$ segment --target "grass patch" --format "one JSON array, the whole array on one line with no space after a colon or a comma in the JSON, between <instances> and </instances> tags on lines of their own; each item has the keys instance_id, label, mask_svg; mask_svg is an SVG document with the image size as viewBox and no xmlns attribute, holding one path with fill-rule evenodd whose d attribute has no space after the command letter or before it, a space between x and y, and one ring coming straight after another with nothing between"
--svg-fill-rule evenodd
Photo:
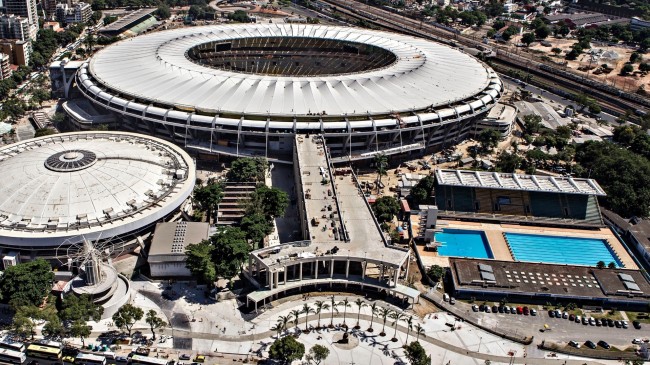
<instances>
[{"instance_id":1,"label":"grass patch","mask_svg":"<svg viewBox=\"0 0 650 365\"><path fill-rule=\"evenodd\" d=\"M650 324L650 314L646 312L634 312L626 311L626 313L630 321L638 321L642 323Z\"/></svg>"},{"instance_id":2,"label":"grass patch","mask_svg":"<svg viewBox=\"0 0 650 365\"><path fill-rule=\"evenodd\" d=\"M591 313L586 314L595 318L603 319L603 318L607 319L618 320L623 320L623 317L619 311L615 311L612 315L609 310L601 313L597 312Z\"/></svg>"}]
</instances>

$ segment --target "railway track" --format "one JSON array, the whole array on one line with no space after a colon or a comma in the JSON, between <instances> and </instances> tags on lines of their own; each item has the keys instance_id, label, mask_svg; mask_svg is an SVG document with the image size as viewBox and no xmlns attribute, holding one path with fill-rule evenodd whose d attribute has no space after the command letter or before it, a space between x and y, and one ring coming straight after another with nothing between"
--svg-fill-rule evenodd
<instances>
[{"instance_id":1,"label":"railway track","mask_svg":"<svg viewBox=\"0 0 650 365\"><path fill-rule=\"evenodd\" d=\"M613 113L622 115L629 111L634 112L638 110L647 111L650 106L650 100L634 94L628 94L612 87L592 80L586 79L582 76L559 70L555 67L547 65L539 61L515 54L503 48L496 47L496 61L530 72L551 82L557 83L578 93L584 93L597 100L603 108ZM321 4L321 10L328 9L354 19L364 20L382 28L424 38L454 46L462 46L481 49L483 47L482 43L454 32L383 9L367 5L356 1L326 0L317 0L314 4Z\"/></svg>"}]
</instances>

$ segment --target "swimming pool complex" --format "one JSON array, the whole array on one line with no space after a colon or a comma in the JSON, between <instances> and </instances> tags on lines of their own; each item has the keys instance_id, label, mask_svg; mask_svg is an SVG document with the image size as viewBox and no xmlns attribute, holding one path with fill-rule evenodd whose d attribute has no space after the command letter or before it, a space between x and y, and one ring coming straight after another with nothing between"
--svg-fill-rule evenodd
<instances>
[{"instance_id":1,"label":"swimming pool complex","mask_svg":"<svg viewBox=\"0 0 650 365\"><path fill-rule=\"evenodd\" d=\"M481 231L450 229L445 228L442 232L435 232L435 240L439 243L438 252L440 256L466 257L475 258L494 258L485 234Z\"/></svg>"},{"instance_id":2,"label":"swimming pool complex","mask_svg":"<svg viewBox=\"0 0 650 365\"><path fill-rule=\"evenodd\" d=\"M575 265L594 266L601 260L606 264L614 262L618 268L623 266L620 260L607 242L602 239L556 236L549 236L529 234L509 233L505 233L506 240L510 248L514 260L519 261L538 262Z\"/></svg>"}]
</instances>

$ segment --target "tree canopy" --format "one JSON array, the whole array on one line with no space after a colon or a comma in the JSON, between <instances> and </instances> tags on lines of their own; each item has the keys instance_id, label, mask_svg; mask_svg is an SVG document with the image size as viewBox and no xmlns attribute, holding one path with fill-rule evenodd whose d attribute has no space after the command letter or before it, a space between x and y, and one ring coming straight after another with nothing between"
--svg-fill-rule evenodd
<instances>
[{"instance_id":1,"label":"tree canopy","mask_svg":"<svg viewBox=\"0 0 650 365\"><path fill-rule=\"evenodd\" d=\"M29 305L40 306L51 290L54 276L49 263L41 258L36 260L23 263L13 266L8 266L0 279L0 297L4 303L9 303L15 307Z\"/></svg>"},{"instance_id":2,"label":"tree canopy","mask_svg":"<svg viewBox=\"0 0 650 365\"><path fill-rule=\"evenodd\" d=\"M380 223L384 222L391 221L395 215L399 212L400 207L396 198L392 196L384 196L377 199L376 200L372 207L375 215L377 219Z\"/></svg>"},{"instance_id":3,"label":"tree canopy","mask_svg":"<svg viewBox=\"0 0 650 365\"><path fill-rule=\"evenodd\" d=\"M243 158L239 158L233 161L227 177L229 181L244 182L255 182L264 180L268 167L268 163L266 159L262 157L251 158L245 157Z\"/></svg>"},{"instance_id":4,"label":"tree canopy","mask_svg":"<svg viewBox=\"0 0 650 365\"><path fill-rule=\"evenodd\" d=\"M241 267L242 263L246 261L251 248L247 240L246 233L238 227L232 227L228 226L220 229L217 233L208 239L196 244L191 244L186 247L186 266L194 276L206 283L213 283L218 277L231 278L238 274Z\"/></svg>"},{"instance_id":5,"label":"tree canopy","mask_svg":"<svg viewBox=\"0 0 650 365\"><path fill-rule=\"evenodd\" d=\"M435 181L434 177L429 175L419 180L417 184L411 189L410 194L413 204L419 204L426 203L430 199L434 186Z\"/></svg>"},{"instance_id":6,"label":"tree canopy","mask_svg":"<svg viewBox=\"0 0 650 365\"><path fill-rule=\"evenodd\" d=\"M142 309L131 304L124 304L112 317L114 323L118 328L127 330L130 337L131 335L131 331L134 324L143 317L144 313Z\"/></svg>"},{"instance_id":7,"label":"tree canopy","mask_svg":"<svg viewBox=\"0 0 650 365\"><path fill-rule=\"evenodd\" d=\"M317 365L319 364L329 356L330 350L326 347L322 345L316 344L310 350L307 356L307 360L310 361L314 361Z\"/></svg>"},{"instance_id":8,"label":"tree canopy","mask_svg":"<svg viewBox=\"0 0 650 365\"><path fill-rule=\"evenodd\" d=\"M166 326L167 324L163 319L159 317L157 312L152 309L147 312L145 320L147 324L149 324L152 333L153 339L154 341L156 338L155 329L161 328Z\"/></svg>"},{"instance_id":9,"label":"tree canopy","mask_svg":"<svg viewBox=\"0 0 650 365\"><path fill-rule=\"evenodd\" d=\"M83 294L79 296L78 296L72 294L64 296L62 308L59 315L63 321L73 322L77 320L87 321L91 320L95 321L99 321L104 311L103 307L94 303L91 296L87 294Z\"/></svg>"},{"instance_id":10,"label":"tree canopy","mask_svg":"<svg viewBox=\"0 0 650 365\"><path fill-rule=\"evenodd\" d=\"M404 345L404 349L405 355L411 365L431 365L431 357L427 355L425 350L418 341L414 341L407 345Z\"/></svg>"},{"instance_id":11,"label":"tree canopy","mask_svg":"<svg viewBox=\"0 0 650 365\"><path fill-rule=\"evenodd\" d=\"M269 350L269 358L277 361L283 364L289 364L294 361L302 358L305 352L305 348L304 344L300 343L292 336L287 336L279 339L274 342L271 346Z\"/></svg>"},{"instance_id":12,"label":"tree canopy","mask_svg":"<svg viewBox=\"0 0 650 365\"><path fill-rule=\"evenodd\" d=\"M206 212L208 222L216 214L217 208L224 196L222 184L212 180L211 180L205 185L196 186L193 193L193 201L199 210Z\"/></svg>"}]
</instances>

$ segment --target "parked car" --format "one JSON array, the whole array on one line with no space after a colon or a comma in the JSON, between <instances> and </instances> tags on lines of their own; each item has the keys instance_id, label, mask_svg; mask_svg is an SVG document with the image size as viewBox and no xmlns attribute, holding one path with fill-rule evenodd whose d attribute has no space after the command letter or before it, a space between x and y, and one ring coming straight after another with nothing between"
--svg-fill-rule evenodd
<instances>
[{"instance_id":1,"label":"parked car","mask_svg":"<svg viewBox=\"0 0 650 365\"><path fill-rule=\"evenodd\" d=\"M548 315L549 313L549 317L554 318L555 318L555 311L553 310L549 310Z\"/></svg>"},{"instance_id":2,"label":"parked car","mask_svg":"<svg viewBox=\"0 0 650 365\"><path fill-rule=\"evenodd\" d=\"M474 312L478 312L479 310L479 306L475 305L472 305L472 309Z\"/></svg>"},{"instance_id":3,"label":"parked car","mask_svg":"<svg viewBox=\"0 0 650 365\"><path fill-rule=\"evenodd\" d=\"M492 307L492 312L494 313L498 313L499 309L499 307L495 305L493 306Z\"/></svg>"},{"instance_id":4,"label":"parked car","mask_svg":"<svg viewBox=\"0 0 650 365\"><path fill-rule=\"evenodd\" d=\"M595 324L597 327L601 327L602 325L601 320L597 318L595 320Z\"/></svg>"},{"instance_id":5,"label":"parked car","mask_svg":"<svg viewBox=\"0 0 650 365\"><path fill-rule=\"evenodd\" d=\"M575 318L575 322L578 323L582 322L581 321L581 316L577 315Z\"/></svg>"},{"instance_id":6,"label":"parked car","mask_svg":"<svg viewBox=\"0 0 650 365\"><path fill-rule=\"evenodd\" d=\"M455 303L456 302L454 297L450 297L449 302L450 304L454 305Z\"/></svg>"},{"instance_id":7,"label":"parked car","mask_svg":"<svg viewBox=\"0 0 650 365\"><path fill-rule=\"evenodd\" d=\"M590 317L588 321L589 325L594 326L595 326L595 319L592 317Z\"/></svg>"},{"instance_id":8,"label":"parked car","mask_svg":"<svg viewBox=\"0 0 650 365\"><path fill-rule=\"evenodd\" d=\"M479 307L479 311L484 312L482 311L486 311L485 310L486 305L485 304L481 304Z\"/></svg>"},{"instance_id":9,"label":"parked car","mask_svg":"<svg viewBox=\"0 0 650 365\"><path fill-rule=\"evenodd\" d=\"M521 307L517 307L516 310L517 314L521 315L522 313L523 315L523 308Z\"/></svg>"},{"instance_id":10,"label":"parked car","mask_svg":"<svg viewBox=\"0 0 650 365\"><path fill-rule=\"evenodd\" d=\"M115 358L116 362L126 362L124 363L128 362L128 358L124 356L118 356Z\"/></svg>"},{"instance_id":11,"label":"parked car","mask_svg":"<svg viewBox=\"0 0 650 365\"><path fill-rule=\"evenodd\" d=\"M582 323L583 325L587 325L589 322L587 317L583 317L582 319Z\"/></svg>"},{"instance_id":12,"label":"parked car","mask_svg":"<svg viewBox=\"0 0 650 365\"><path fill-rule=\"evenodd\" d=\"M610 349L611 347L608 343L602 340L600 340L599 342L598 340L598 345L606 349Z\"/></svg>"},{"instance_id":13,"label":"parked car","mask_svg":"<svg viewBox=\"0 0 650 365\"><path fill-rule=\"evenodd\" d=\"M568 319L569 315L567 312L563 312L562 317L564 319Z\"/></svg>"},{"instance_id":14,"label":"parked car","mask_svg":"<svg viewBox=\"0 0 650 365\"><path fill-rule=\"evenodd\" d=\"M498 308L498 312L500 313L504 313L505 311L505 310L504 306L499 306Z\"/></svg>"},{"instance_id":15,"label":"parked car","mask_svg":"<svg viewBox=\"0 0 650 365\"><path fill-rule=\"evenodd\" d=\"M530 315L533 316L537 316L537 310L533 309L530 309Z\"/></svg>"},{"instance_id":16,"label":"parked car","mask_svg":"<svg viewBox=\"0 0 650 365\"><path fill-rule=\"evenodd\" d=\"M611 319L607 319L607 325L610 327L614 327L614 321Z\"/></svg>"},{"instance_id":17,"label":"parked car","mask_svg":"<svg viewBox=\"0 0 650 365\"><path fill-rule=\"evenodd\" d=\"M622 320L621 323L623 328L626 329L630 326L629 325L628 321L624 320Z\"/></svg>"},{"instance_id":18,"label":"parked car","mask_svg":"<svg viewBox=\"0 0 650 365\"><path fill-rule=\"evenodd\" d=\"M641 324L640 322L635 320L635 321L632 322L634 328L637 329L641 329Z\"/></svg>"},{"instance_id":19,"label":"parked car","mask_svg":"<svg viewBox=\"0 0 650 365\"><path fill-rule=\"evenodd\" d=\"M525 315L529 315L530 313L530 311L528 307L526 306L524 306L523 309L523 314Z\"/></svg>"},{"instance_id":20,"label":"parked car","mask_svg":"<svg viewBox=\"0 0 650 365\"><path fill-rule=\"evenodd\" d=\"M198 363L202 363L205 362L205 356L203 355L197 355L194 360L194 361Z\"/></svg>"},{"instance_id":21,"label":"parked car","mask_svg":"<svg viewBox=\"0 0 650 365\"><path fill-rule=\"evenodd\" d=\"M486 306L485 309L485 313L490 313L492 312L490 306Z\"/></svg>"},{"instance_id":22,"label":"parked car","mask_svg":"<svg viewBox=\"0 0 650 365\"><path fill-rule=\"evenodd\" d=\"M190 360L191 356L190 358L190 355L186 354L183 354L179 356L179 360Z\"/></svg>"},{"instance_id":23,"label":"parked car","mask_svg":"<svg viewBox=\"0 0 650 365\"><path fill-rule=\"evenodd\" d=\"M504 305L504 313L510 313L510 307L506 305L505 307Z\"/></svg>"},{"instance_id":24,"label":"parked car","mask_svg":"<svg viewBox=\"0 0 650 365\"><path fill-rule=\"evenodd\" d=\"M642 344L643 342L643 340L641 339L635 338L637 339L633 339L632 342L634 344Z\"/></svg>"},{"instance_id":25,"label":"parked car","mask_svg":"<svg viewBox=\"0 0 650 365\"><path fill-rule=\"evenodd\" d=\"M577 342L572 340L571 342L570 340L568 344L571 346L579 349L582 346Z\"/></svg>"},{"instance_id":26,"label":"parked car","mask_svg":"<svg viewBox=\"0 0 650 365\"><path fill-rule=\"evenodd\" d=\"M573 314L570 314L569 318L567 318L571 321L575 321L575 317L577 317Z\"/></svg>"},{"instance_id":27,"label":"parked car","mask_svg":"<svg viewBox=\"0 0 650 365\"><path fill-rule=\"evenodd\" d=\"M588 340L583 344L588 347L592 349L596 349L597 345L590 340Z\"/></svg>"},{"instance_id":28,"label":"parked car","mask_svg":"<svg viewBox=\"0 0 650 365\"><path fill-rule=\"evenodd\" d=\"M622 326L621 322L617 320L613 322L615 323L614 324L616 328L621 328Z\"/></svg>"},{"instance_id":29,"label":"parked car","mask_svg":"<svg viewBox=\"0 0 650 365\"><path fill-rule=\"evenodd\" d=\"M515 307L511 307L510 309L510 313L512 314L516 314L517 312Z\"/></svg>"},{"instance_id":30,"label":"parked car","mask_svg":"<svg viewBox=\"0 0 650 365\"><path fill-rule=\"evenodd\" d=\"M68 363L72 363L70 364L74 363L75 358L71 356L64 356L62 359L63 362Z\"/></svg>"},{"instance_id":31,"label":"parked car","mask_svg":"<svg viewBox=\"0 0 650 365\"><path fill-rule=\"evenodd\" d=\"M443 300L446 302L448 302L450 298L449 294L448 293L444 293L443 296Z\"/></svg>"}]
</instances>

